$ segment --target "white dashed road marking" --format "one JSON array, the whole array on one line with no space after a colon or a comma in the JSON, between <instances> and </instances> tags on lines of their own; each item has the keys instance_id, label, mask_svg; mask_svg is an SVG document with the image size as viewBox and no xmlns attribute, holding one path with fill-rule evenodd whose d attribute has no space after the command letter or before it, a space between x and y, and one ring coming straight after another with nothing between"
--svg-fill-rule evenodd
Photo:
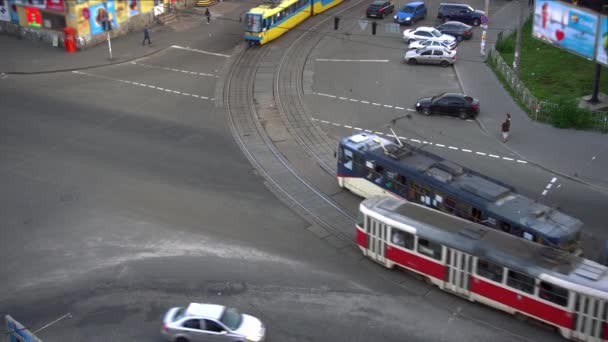
<instances>
[{"instance_id":1,"label":"white dashed road marking","mask_svg":"<svg viewBox=\"0 0 608 342\"><path fill-rule=\"evenodd\" d=\"M223 54L210 52L202 50L179 46L177 45L172 45L171 48L184 50L194 52L198 52L198 53L210 55L222 57L226 57L227 58L231 56L229 55Z\"/></svg>"},{"instance_id":2,"label":"white dashed road marking","mask_svg":"<svg viewBox=\"0 0 608 342\"><path fill-rule=\"evenodd\" d=\"M390 61L388 60L360 60L342 59L316 59L316 61L329 62L370 62L385 63Z\"/></svg>"},{"instance_id":3,"label":"white dashed road marking","mask_svg":"<svg viewBox=\"0 0 608 342\"><path fill-rule=\"evenodd\" d=\"M553 177L550 182L549 182L544 190L543 189L542 196L545 196L548 192L553 186L557 179L556 177ZM559 188L559 185L558 186Z\"/></svg>"},{"instance_id":4,"label":"white dashed road marking","mask_svg":"<svg viewBox=\"0 0 608 342\"><path fill-rule=\"evenodd\" d=\"M372 132L372 130L360 128L328 121L315 118L312 118L313 121L317 121L326 124L330 124L334 126L347 128L359 131ZM474 151L476 155L485 156L497 159L501 159L507 161L515 161L522 164L527 164L528 162L524 160L516 160L512 158L507 157L503 157L496 155L478 151ZM435 143L427 141L422 141L418 139L399 136L400 139L404 140L408 140L415 143L432 146L443 148L447 145ZM472 153L473 151L469 149L454 147L456 146L446 146L452 150L461 151L467 153ZM393 133L385 133L377 131L373 132L378 135L382 135L393 136ZM553 179L551 183L554 183L556 178ZM550 184L547 189L551 188Z\"/></svg>"},{"instance_id":5,"label":"white dashed road marking","mask_svg":"<svg viewBox=\"0 0 608 342\"><path fill-rule=\"evenodd\" d=\"M393 108L399 110L406 110L411 112L415 112L416 110L414 109L391 105L372 102L364 100L339 96L329 94L321 93L317 93L315 92L316 95L325 97L336 98L342 100L347 100L351 102L359 102L363 104L370 104L374 106L382 106L386 108Z\"/></svg>"},{"instance_id":6,"label":"white dashed road marking","mask_svg":"<svg viewBox=\"0 0 608 342\"><path fill-rule=\"evenodd\" d=\"M79 71L72 71L72 73L93 77L100 78L112 81L119 82L136 85L169 93L178 94L187 96L191 95L191 96L199 98L199 95L190 94L181 92L176 90L172 90L142 83L118 79L113 78L99 75L91 74ZM200 96L200 98L207 100L214 100L213 98L209 99L208 97Z\"/></svg>"},{"instance_id":7,"label":"white dashed road marking","mask_svg":"<svg viewBox=\"0 0 608 342\"><path fill-rule=\"evenodd\" d=\"M217 78L220 76L218 75L191 71L172 68L171 68L152 65L132 61L134 62L130 62L131 64L138 65L144 67L157 69L161 69L171 71L185 73L209 77L213 77Z\"/></svg>"}]
</instances>

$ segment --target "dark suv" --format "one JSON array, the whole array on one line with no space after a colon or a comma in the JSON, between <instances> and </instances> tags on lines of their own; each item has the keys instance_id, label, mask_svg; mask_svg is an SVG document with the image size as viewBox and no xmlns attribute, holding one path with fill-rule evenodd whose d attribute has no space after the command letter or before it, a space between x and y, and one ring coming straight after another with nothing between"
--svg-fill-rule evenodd
<instances>
[{"instance_id":1,"label":"dark suv","mask_svg":"<svg viewBox=\"0 0 608 342\"><path fill-rule=\"evenodd\" d=\"M366 13L366 17L377 17L383 19L387 15L394 11L394 4L389 1L379 0L371 3L368 7Z\"/></svg>"},{"instance_id":2,"label":"dark suv","mask_svg":"<svg viewBox=\"0 0 608 342\"><path fill-rule=\"evenodd\" d=\"M470 5L465 4L447 3L441 3L439 8L437 17L445 22L448 21L457 21L466 23L471 24L475 26L479 26L481 22L481 17L485 15L485 12L478 10L473 9Z\"/></svg>"}]
</instances>

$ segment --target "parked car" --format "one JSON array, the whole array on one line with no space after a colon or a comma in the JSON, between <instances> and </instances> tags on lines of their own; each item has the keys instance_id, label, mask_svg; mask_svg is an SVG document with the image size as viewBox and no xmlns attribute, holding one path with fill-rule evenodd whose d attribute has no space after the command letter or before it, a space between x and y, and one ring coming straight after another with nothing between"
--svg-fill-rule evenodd
<instances>
[{"instance_id":1,"label":"parked car","mask_svg":"<svg viewBox=\"0 0 608 342\"><path fill-rule=\"evenodd\" d=\"M456 51L448 49L444 47L436 47L432 46L430 47L426 47L415 50L407 50L404 57L404 61L410 64L437 64L442 66L447 67L453 64L456 58Z\"/></svg>"},{"instance_id":2,"label":"parked car","mask_svg":"<svg viewBox=\"0 0 608 342\"><path fill-rule=\"evenodd\" d=\"M455 37L458 42L459 42L465 39L470 39L473 35L472 26L456 21L449 21L435 27L439 31L444 34L447 34Z\"/></svg>"},{"instance_id":3,"label":"parked car","mask_svg":"<svg viewBox=\"0 0 608 342\"><path fill-rule=\"evenodd\" d=\"M416 111L421 113L424 115L430 115L434 113L447 115L456 116L463 120L475 117L479 112L479 100L465 94L459 93L444 93L436 96L422 98L417 101L416 106Z\"/></svg>"},{"instance_id":4,"label":"parked car","mask_svg":"<svg viewBox=\"0 0 608 342\"><path fill-rule=\"evenodd\" d=\"M252 316L240 313L235 309L213 304L192 303L185 307L175 307L170 309L164 316L161 333L170 341L186 342L203 341L250 341L259 342L265 340L265 328L260 320Z\"/></svg>"},{"instance_id":5,"label":"parked car","mask_svg":"<svg viewBox=\"0 0 608 342\"><path fill-rule=\"evenodd\" d=\"M435 40L443 42L452 43L457 40L452 36L443 34L439 31L433 27L420 26L420 27L413 29L408 29L404 30L403 34L403 38L407 43L411 43L415 41L422 40Z\"/></svg>"},{"instance_id":6,"label":"parked car","mask_svg":"<svg viewBox=\"0 0 608 342\"><path fill-rule=\"evenodd\" d=\"M421 1L417 1L408 3L401 7L394 17L395 22L402 24L410 25L417 21L425 18L427 13L427 9L425 3Z\"/></svg>"},{"instance_id":7,"label":"parked car","mask_svg":"<svg viewBox=\"0 0 608 342\"><path fill-rule=\"evenodd\" d=\"M475 9L469 5L465 4L447 3L441 3L439 7L437 18L445 22L450 21L457 21L462 22L476 26L479 26L481 22L481 17L485 15L485 12Z\"/></svg>"},{"instance_id":8,"label":"parked car","mask_svg":"<svg viewBox=\"0 0 608 342\"><path fill-rule=\"evenodd\" d=\"M368 7L366 13L366 17L377 17L383 19L387 15L394 12L394 5L391 1L378 0L371 3Z\"/></svg>"},{"instance_id":9,"label":"parked car","mask_svg":"<svg viewBox=\"0 0 608 342\"><path fill-rule=\"evenodd\" d=\"M410 44L409 43L408 49L411 50L419 49L425 47L435 46L440 47L438 46L444 47L451 50L455 49L457 46L456 42L448 43L442 41L438 41L430 39L422 41L415 41Z\"/></svg>"}]
</instances>

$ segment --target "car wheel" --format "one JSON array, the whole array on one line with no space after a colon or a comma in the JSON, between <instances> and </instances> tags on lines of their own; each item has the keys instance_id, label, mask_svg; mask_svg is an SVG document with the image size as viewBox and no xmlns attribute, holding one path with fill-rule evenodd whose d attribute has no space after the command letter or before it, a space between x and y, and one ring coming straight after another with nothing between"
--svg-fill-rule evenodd
<instances>
[{"instance_id":1,"label":"car wheel","mask_svg":"<svg viewBox=\"0 0 608 342\"><path fill-rule=\"evenodd\" d=\"M444 18L443 16L443 21L444 23L450 21L450 17L445 16Z\"/></svg>"},{"instance_id":2,"label":"car wheel","mask_svg":"<svg viewBox=\"0 0 608 342\"><path fill-rule=\"evenodd\" d=\"M448 61L444 60L440 62L440 66L445 67L447 67L451 64Z\"/></svg>"},{"instance_id":3,"label":"car wheel","mask_svg":"<svg viewBox=\"0 0 608 342\"><path fill-rule=\"evenodd\" d=\"M456 39L458 42L462 42L464 38L462 35L458 35L457 37L456 35Z\"/></svg>"},{"instance_id":4,"label":"car wheel","mask_svg":"<svg viewBox=\"0 0 608 342\"><path fill-rule=\"evenodd\" d=\"M179 338L175 339L175 342L189 342L189 340L187 338L183 337L177 337Z\"/></svg>"},{"instance_id":5,"label":"car wheel","mask_svg":"<svg viewBox=\"0 0 608 342\"><path fill-rule=\"evenodd\" d=\"M480 19L476 18L473 20L473 25L475 26L479 26L480 24Z\"/></svg>"},{"instance_id":6,"label":"car wheel","mask_svg":"<svg viewBox=\"0 0 608 342\"><path fill-rule=\"evenodd\" d=\"M408 64L413 65L417 64L417 60L415 58L411 58L408 60Z\"/></svg>"},{"instance_id":7,"label":"car wheel","mask_svg":"<svg viewBox=\"0 0 608 342\"><path fill-rule=\"evenodd\" d=\"M432 113L431 112L429 108L424 108L422 112L423 115L428 116Z\"/></svg>"},{"instance_id":8,"label":"car wheel","mask_svg":"<svg viewBox=\"0 0 608 342\"><path fill-rule=\"evenodd\" d=\"M469 116L468 115L466 112L467 111L461 110L459 113L458 117L462 120L464 120L468 119Z\"/></svg>"}]
</instances>

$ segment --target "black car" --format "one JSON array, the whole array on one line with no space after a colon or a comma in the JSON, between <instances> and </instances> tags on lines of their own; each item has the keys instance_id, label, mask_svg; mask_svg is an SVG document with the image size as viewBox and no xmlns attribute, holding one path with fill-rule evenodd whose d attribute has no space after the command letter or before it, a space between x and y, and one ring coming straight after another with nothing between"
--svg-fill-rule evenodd
<instances>
[{"instance_id":1,"label":"black car","mask_svg":"<svg viewBox=\"0 0 608 342\"><path fill-rule=\"evenodd\" d=\"M481 23L481 17L485 15L485 12L475 9L469 5L465 4L445 3L441 3L439 8L437 17L445 22L453 20L471 24L478 27Z\"/></svg>"},{"instance_id":2,"label":"black car","mask_svg":"<svg viewBox=\"0 0 608 342\"><path fill-rule=\"evenodd\" d=\"M378 0L371 3L368 7L366 13L366 17L377 17L383 19L387 15L394 12L394 4L389 1Z\"/></svg>"},{"instance_id":3,"label":"black car","mask_svg":"<svg viewBox=\"0 0 608 342\"><path fill-rule=\"evenodd\" d=\"M434 113L446 115L457 116L462 120L475 117L479 112L479 101L473 97L460 93L445 93L431 97L427 97L419 99L416 104L416 111L421 113L424 115L430 115Z\"/></svg>"},{"instance_id":4,"label":"black car","mask_svg":"<svg viewBox=\"0 0 608 342\"><path fill-rule=\"evenodd\" d=\"M435 27L439 31L443 34L447 34L455 37L457 41L461 41L464 39L471 39L472 35L473 35L472 26L456 21L449 21Z\"/></svg>"}]
</instances>

